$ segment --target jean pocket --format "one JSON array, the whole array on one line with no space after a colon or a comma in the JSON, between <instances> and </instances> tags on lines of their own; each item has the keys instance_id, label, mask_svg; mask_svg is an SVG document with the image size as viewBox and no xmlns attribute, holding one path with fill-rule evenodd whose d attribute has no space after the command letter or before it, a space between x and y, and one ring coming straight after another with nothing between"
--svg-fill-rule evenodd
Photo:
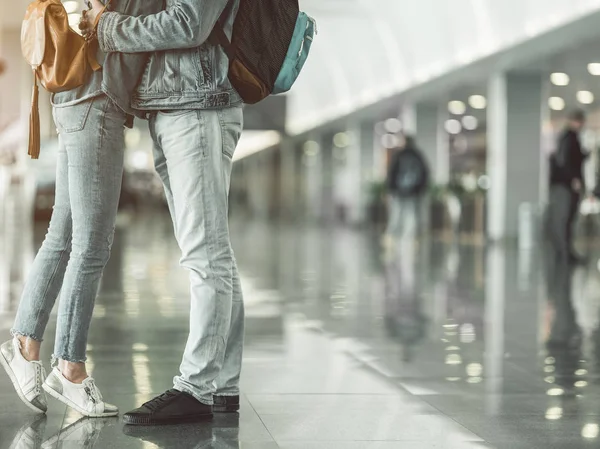
<instances>
[{"instance_id":1,"label":"jean pocket","mask_svg":"<svg viewBox=\"0 0 600 449\"><path fill-rule=\"evenodd\" d=\"M94 101L93 99L73 105L62 107L53 107L53 114L56 127L60 133L71 133L78 132L84 129L88 117Z\"/></svg>"},{"instance_id":2,"label":"jean pocket","mask_svg":"<svg viewBox=\"0 0 600 449\"><path fill-rule=\"evenodd\" d=\"M221 129L222 143L222 152L232 160L241 135L243 127L243 111L241 107L233 107L217 111L218 116Z\"/></svg>"}]
</instances>

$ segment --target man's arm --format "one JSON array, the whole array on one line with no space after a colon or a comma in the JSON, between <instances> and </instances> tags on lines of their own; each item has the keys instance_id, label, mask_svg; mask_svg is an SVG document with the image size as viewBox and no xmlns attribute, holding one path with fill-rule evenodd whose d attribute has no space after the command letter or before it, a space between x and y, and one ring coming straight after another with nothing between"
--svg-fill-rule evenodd
<instances>
[{"instance_id":1,"label":"man's arm","mask_svg":"<svg viewBox=\"0 0 600 449\"><path fill-rule=\"evenodd\" d=\"M198 47L208 39L216 23L227 4L229 0L181 0L160 13L138 17L129 16L116 12L107 12L102 15L97 29L99 45L103 52L139 53ZM91 2L95 8L99 1L95 0ZM142 0L146 1L158 1L156 0Z\"/></svg>"},{"instance_id":2,"label":"man's arm","mask_svg":"<svg viewBox=\"0 0 600 449\"><path fill-rule=\"evenodd\" d=\"M396 190L396 179L398 175L399 170L400 154L397 152L393 154L393 155L390 161L390 166L389 164L386 182L387 187L389 192L392 192Z\"/></svg>"},{"instance_id":3,"label":"man's arm","mask_svg":"<svg viewBox=\"0 0 600 449\"><path fill-rule=\"evenodd\" d=\"M558 179L569 185L576 190L580 190L582 183L582 176L580 168L581 164L581 159L580 147L577 138L571 134L567 134L561 141L556 156Z\"/></svg>"}]
</instances>

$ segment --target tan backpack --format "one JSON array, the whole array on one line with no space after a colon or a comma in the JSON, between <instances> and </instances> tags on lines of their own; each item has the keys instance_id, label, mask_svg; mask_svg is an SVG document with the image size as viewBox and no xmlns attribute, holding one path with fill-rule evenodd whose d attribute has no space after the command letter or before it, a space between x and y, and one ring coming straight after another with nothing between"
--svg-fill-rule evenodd
<instances>
[{"instance_id":1,"label":"tan backpack","mask_svg":"<svg viewBox=\"0 0 600 449\"><path fill-rule=\"evenodd\" d=\"M34 82L30 120L29 145L28 154L34 159L39 158L40 146L39 100L38 80L48 92L56 93L74 89L85 84L93 71L97 71L101 68L96 59L97 41L93 40L88 41L72 29L69 24L67 11L60 0L35 0L29 5L22 25L21 38L22 55L31 66L34 73Z\"/></svg>"}]
</instances>

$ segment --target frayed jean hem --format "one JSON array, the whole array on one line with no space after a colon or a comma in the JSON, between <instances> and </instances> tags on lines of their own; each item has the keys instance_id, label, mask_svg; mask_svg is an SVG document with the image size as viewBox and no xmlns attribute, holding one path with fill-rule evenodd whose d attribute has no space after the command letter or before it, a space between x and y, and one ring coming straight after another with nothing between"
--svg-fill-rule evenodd
<instances>
[{"instance_id":1,"label":"frayed jean hem","mask_svg":"<svg viewBox=\"0 0 600 449\"><path fill-rule=\"evenodd\" d=\"M22 332L12 328L10 332L13 337L24 337L35 341L40 343L43 342L43 338L41 338L36 335L35 334Z\"/></svg>"}]
</instances>

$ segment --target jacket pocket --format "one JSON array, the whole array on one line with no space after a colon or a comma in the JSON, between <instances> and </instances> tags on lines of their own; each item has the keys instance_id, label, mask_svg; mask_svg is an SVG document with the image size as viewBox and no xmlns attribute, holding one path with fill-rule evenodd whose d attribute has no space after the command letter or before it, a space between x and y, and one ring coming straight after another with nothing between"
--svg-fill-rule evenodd
<instances>
[{"instance_id":1,"label":"jacket pocket","mask_svg":"<svg viewBox=\"0 0 600 449\"><path fill-rule=\"evenodd\" d=\"M182 72L180 67L181 51L170 51L165 53L164 58L164 64L163 81L168 92L177 92L182 90Z\"/></svg>"},{"instance_id":2,"label":"jacket pocket","mask_svg":"<svg viewBox=\"0 0 600 449\"><path fill-rule=\"evenodd\" d=\"M91 99L83 102L68 106L61 107L53 106L53 114L56 127L60 133L72 133L81 131L84 128L91 109L94 99Z\"/></svg>"}]
</instances>

